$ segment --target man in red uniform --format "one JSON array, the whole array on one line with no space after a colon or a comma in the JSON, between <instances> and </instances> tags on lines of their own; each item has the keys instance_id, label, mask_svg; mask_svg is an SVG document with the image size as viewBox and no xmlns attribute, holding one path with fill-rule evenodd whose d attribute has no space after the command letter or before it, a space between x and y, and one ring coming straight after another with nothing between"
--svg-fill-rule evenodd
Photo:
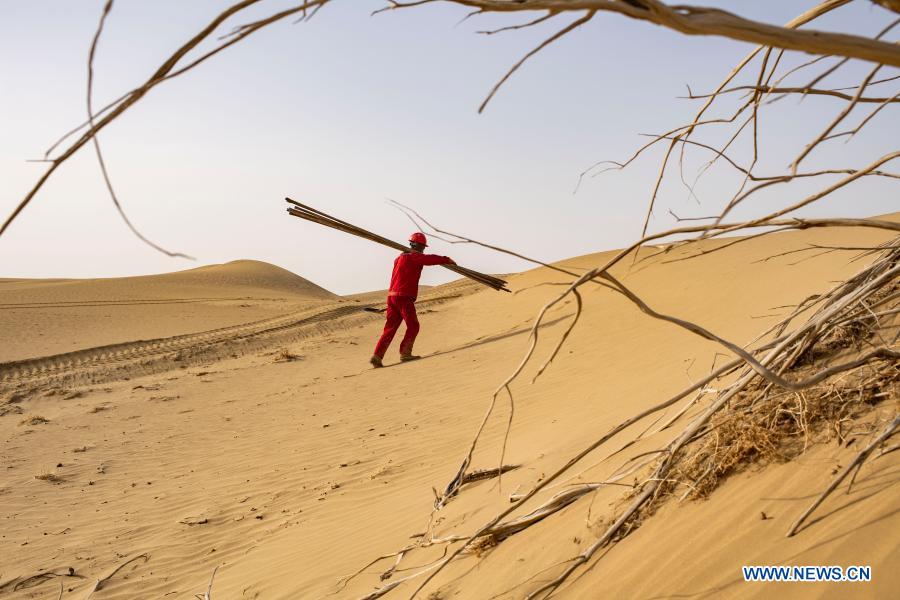
<instances>
[{"instance_id":1,"label":"man in red uniform","mask_svg":"<svg viewBox=\"0 0 900 600\"><path fill-rule=\"evenodd\" d=\"M427 246L427 240L424 234L417 232L411 235L409 241L411 249L402 253L395 259L387 301L386 321L383 333L369 362L376 368L383 366L382 361L387 350L401 323L406 322L406 332L400 346L400 357L403 362L421 358L412 354L413 345L419 329L415 306L418 290L419 279L424 266L456 263L449 257L422 253Z\"/></svg>"}]
</instances>

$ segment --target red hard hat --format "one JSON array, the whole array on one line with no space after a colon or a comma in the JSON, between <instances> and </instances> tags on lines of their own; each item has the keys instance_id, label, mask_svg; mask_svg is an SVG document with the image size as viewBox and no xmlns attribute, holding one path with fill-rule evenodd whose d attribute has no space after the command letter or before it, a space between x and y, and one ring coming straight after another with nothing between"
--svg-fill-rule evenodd
<instances>
[{"instance_id":1,"label":"red hard hat","mask_svg":"<svg viewBox=\"0 0 900 600\"><path fill-rule=\"evenodd\" d=\"M427 238L422 232L416 232L410 235L409 241L419 244L423 246L427 246Z\"/></svg>"}]
</instances>

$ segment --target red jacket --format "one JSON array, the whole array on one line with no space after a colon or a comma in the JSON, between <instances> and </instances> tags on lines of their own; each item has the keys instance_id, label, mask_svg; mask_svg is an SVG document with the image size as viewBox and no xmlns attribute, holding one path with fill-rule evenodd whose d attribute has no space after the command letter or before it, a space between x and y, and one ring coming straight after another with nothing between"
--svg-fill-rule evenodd
<instances>
[{"instance_id":1,"label":"red jacket","mask_svg":"<svg viewBox=\"0 0 900 600\"><path fill-rule=\"evenodd\" d=\"M417 298L419 279L424 266L449 264L453 262L449 257L415 252L404 252L395 259L389 290L389 296L400 296Z\"/></svg>"}]
</instances>

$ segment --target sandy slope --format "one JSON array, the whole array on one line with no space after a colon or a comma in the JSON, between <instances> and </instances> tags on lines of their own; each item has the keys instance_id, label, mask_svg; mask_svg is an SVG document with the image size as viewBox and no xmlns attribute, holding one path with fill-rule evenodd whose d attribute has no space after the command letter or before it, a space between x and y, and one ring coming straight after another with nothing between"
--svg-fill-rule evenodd
<instances>
[{"instance_id":1,"label":"sandy slope","mask_svg":"<svg viewBox=\"0 0 900 600\"><path fill-rule=\"evenodd\" d=\"M381 316L362 309L377 306L378 298L323 299L279 313L259 300L252 301L244 322L264 323L180 342L177 352L128 346L130 354L103 353L29 369L0 369L6 399L0 419L0 583L47 570L75 569L76 577L64 578L65 597L84 598L94 581L135 555L150 555L120 571L94 598L190 598L203 593L217 564L213 598L358 598L373 590L392 561L385 559L342 587L335 583L380 555L400 549L427 526L434 486L443 487L455 471L496 386L516 366L526 346L528 325L540 306L558 292L559 275L540 268L511 278L512 296L457 283L428 290L420 306L424 361L373 371L365 363L381 326ZM828 501L808 530L786 541L785 529L857 447L816 446L798 461L737 475L705 501L670 504L560 592L562 598L889 597L900 584L896 539L900 526L900 453L889 454L864 468L852 493ZM437 535L471 532L508 504L508 493L529 487L616 422L665 398L706 373L722 349L668 324L649 320L618 296L599 288L585 292L585 314L559 358L535 384L528 384L573 314L571 301L552 310L541 333L537 360L513 387L517 407L506 462L524 465L503 477L502 494L494 480L471 484L437 516ZM697 321L724 337L744 344L801 299L858 270L850 252L796 254L760 260L813 242L858 246L888 239L879 232L841 229L775 235L683 262L679 252L618 269L625 282L659 310ZM585 547L622 500L623 489L610 487L501 544L480 558L470 557L450 566L420 598L521 598L556 565ZM875 581L867 584L748 584L740 580L741 564L871 564ZM509 407L504 397L475 456L475 468L496 466ZM603 479L625 459L608 455L631 437L625 436L575 470L584 482ZM153 330L153 315L134 307L146 319L151 338L200 330L202 322L179 330L163 317ZM58 578L7 595L12 598L56 598ZM400 568L426 565L444 551L438 547L412 554ZM663 431L630 448L633 454L658 447L673 434ZM563 261L573 271L595 265L609 255L595 255ZM387 597L408 597L413 588L404 585ZM277 361L279 348L287 348L297 359ZM878 410L896 410L897 398L890 398ZM64 311L52 331L66 331ZM134 329L112 341L135 340ZM52 472L59 482L34 479ZM391 582L417 570L396 572Z\"/></svg>"}]
</instances>

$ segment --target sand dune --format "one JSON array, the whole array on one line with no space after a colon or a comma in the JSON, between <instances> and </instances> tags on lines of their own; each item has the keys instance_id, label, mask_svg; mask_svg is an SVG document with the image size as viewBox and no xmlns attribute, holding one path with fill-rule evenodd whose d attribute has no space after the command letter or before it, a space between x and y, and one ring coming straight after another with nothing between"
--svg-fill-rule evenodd
<instances>
[{"instance_id":1,"label":"sand dune","mask_svg":"<svg viewBox=\"0 0 900 600\"><path fill-rule=\"evenodd\" d=\"M285 269L262 261L239 260L223 264L210 265L178 272L132 277L91 279L0 279L0 306L43 305L58 303L108 303L113 302L178 300L225 296L229 294L262 297L267 290L269 295L285 295L313 299L335 299L336 295Z\"/></svg>"},{"instance_id":2,"label":"sand dune","mask_svg":"<svg viewBox=\"0 0 900 600\"><path fill-rule=\"evenodd\" d=\"M195 286L203 286L233 288L246 287L261 290L270 290L315 299L336 299L336 295L287 270L265 262L250 260L239 260L223 264L202 267L185 271L157 276L150 276L171 285L188 287Z\"/></svg>"},{"instance_id":3,"label":"sand dune","mask_svg":"<svg viewBox=\"0 0 900 600\"><path fill-rule=\"evenodd\" d=\"M176 336L241 325L251 321L276 318L325 302L338 302L336 295L289 271L261 261L240 260L167 274L120 278L40 280L14 279L0 280L0 327L11 342L0 346L0 361L20 360L37 356L45 356L111 344Z\"/></svg>"},{"instance_id":4,"label":"sand dune","mask_svg":"<svg viewBox=\"0 0 900 600\"><path fill-rule=\"evenodd\" d=\"M420 303L422 361L400 365L391 353L388 368L372 371L366 362L382 325L380 293L341 298L288 293L298 282L288 274L242 262L154 277L169 299L211 310L211 298L253 288L285 299L278 306L250 293L244 321L235 312L203 323L190 311L180 329L147 305L115 307L133 319L140 314L155 343L137 343L136 328L115 348L96 348L91 319L72 323L75 308L41 310L51 342L32 342L28 329L4 329L4 347L16 338L29 338L15 359L43 357L57 335L82 340L81 355L0 366L1 481L0 590L11 598L56 598L61 579L68 597L82 598L97 579L142 553L91 597L95 600L202 596L217 565L213 598L362 598L380 585L399 580L442 556L441 545L415 551L388 580L380 580L393 558L365 568L371 560L404 547L428 526L434 495L454 474L496 386L515 368L527 346L530 323L541 306L558 293L565 276L541 267L510 277L511 295L457 282L425 291ZM815 444L798 461L752 468L728 480L705 501L671 502L559 591L559 598L891 597L898 586L896 531L900 531L900 451L865 465L851 494L828 500L816 521L800 535L786 540L784 530L867 438L862 422L857 445ZM598 286L584 291L585 312L562 352L538 381L529 383L574 314L571 300L554 307L539 335L538 358L513 387L517 407L504 462L522 465L497 480L472 482L430 522L437 537L471 532L509 504L509 493L528 489L612 425L705 375L727 350L669 324L649 319L623 298ZM856 251L782 253L818 244L857 246L883 242L889 235L855 228L787 233L756 239L688 261L686 248L618 267L615 273L659 311L694 320L727 339L745 344L810 294L821 292L861 268ZM615 515L629 489L610 485L478 556L466 556L439 575L418 598L522 598L564 560L580 552ZM742 564L809 564L872 565L873 581L865 584L748 584L739 579ZM58 304L110 298L162 299L162 295L111 288L97 282L0 283L5 298L50 299ZM474 468L496 468L510 409L505 396L474 456ZM582 466L569 483L602 481L622 465L626 454L610 454L634 436L626 436ZM659 448L674 432L649 430L627 456ZM560 262L571 271L590 268L610 256L607 252ZM38 578L13 591L15 583L42 572L66 573L71 566L75 576ZM898 398L893 395L874 407L869 419L896 409ZM384 597L408 598L415 586L406 584ZM728 242L716 241L699 246L709 251ZM111 331L126 327L123 320L109 322ZM543 500L567 486L549 488Z\"/></svg>"}]
</instances>

